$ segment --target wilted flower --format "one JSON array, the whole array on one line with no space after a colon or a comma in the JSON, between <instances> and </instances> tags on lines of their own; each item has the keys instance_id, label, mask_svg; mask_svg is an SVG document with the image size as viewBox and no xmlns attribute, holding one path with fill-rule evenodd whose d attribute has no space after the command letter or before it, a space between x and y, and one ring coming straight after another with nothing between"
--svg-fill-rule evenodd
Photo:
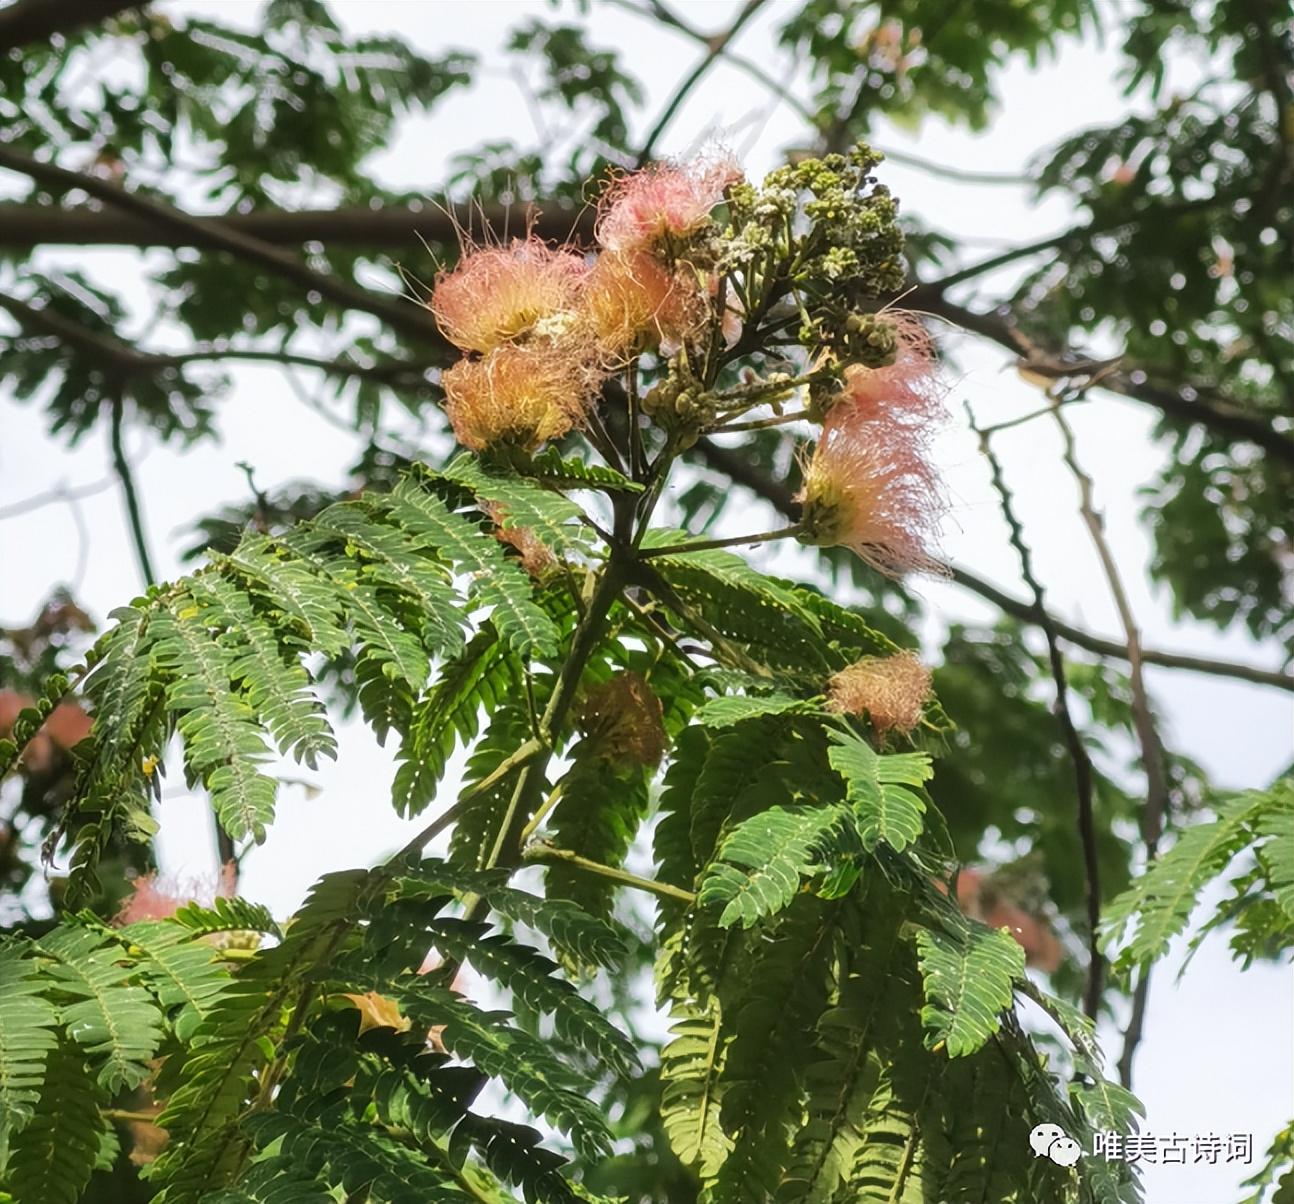
<instances>
[{"instance_id":1,"label":"wilted flower","mask_svg":"<svg viewBox=\"0 0 1294 1204\"><path fill-rule=\"evenodd\" d=\"M652 766L658 764L665 751L666 737L661 703L644 678L636 672L624 671L588 691L580 715L580 726L587 737L597 743L599 752L609 760L635 765Z\"/></svg>"},{"instance_id":2,"label":"wilted flower","mask_svg":"<svg viewBox=\"0 0 1294 1204\"><path fill-rule=\"evenodd\" d=\"M708 221L711 210L722 200L725 188L741 178L741 172L731 160L725 159L681 165L658 164L622 177L613 183L601 199L596 238L604 248L616 252L649 249L663 236L682 237L695 232Z\"/></svg>"},{"instance_id":3,"label":"wilted flower","mask_svg":"<svg viewBox=\"0 0 1294 1204\"><path fill-rule=\"evenodd\" d=\"M814 546L847 546L878 571L896 577L913 570L939 571L938 562L926 551L944 507L936 474L923 453L922 441L898 423L865 421L855 407L836 406L828 415L821 437L805 469L803 488L799 496L803 509L801 541Z\"/></svg>"},{"instance_id":4,"label":"wilted flower","mask_svg":"<svg viewBox=\"0 0 1294 1204\"><path fill-rule=\"evenodd\" d=\"M908 733L920 723L924 705L931 695L931 673L911 651L904 651L887 657L865 657L835 674L828 683L829 708L834 711L861 716L865 714L879 733L895 729Z\"/></svg>"},{"instance_id":5,"label":"wilted flower","mask_svg":"<svg viewBox=\"0 0 1294 1204\"><path fill-rule=\"evenodd\" d=\"M706 304L695 281L691 281L681 272L672 272L650 255L642 251L622 253L603 252L589 272L582 306L602 354L614 361L632 353L644 343L677 347L705 322Z\"/></svg>"},{"instance_id":6,"label":"wilted flower","mask_svg":"<svg viewBox=\"0 0 1294 1204\"><path fill-rule=\"evenodd\" d=\"M582 349L542 340L524 346L504 344L478 360L462 360L444 372L442 379L450 423L459 442L476 452L505 443L532 449L547 440L560 437L582 423L594 379L589 362Z\"/></svg>"},{"instance_id":7,"label":"wilted flower","mask_svg":"<svg viewBox=\"0 0 1294 1204\"><path fill-rule=\"evenodd\" d=\"M550 324L573 309L586 268L583 258L570 250L555 250L533 237L502 246L468 250L453 270L438 277L429 305L444 335L463 350L485 353L529 333L547 320Z\"/></svg>"},{"instance_id":8,"label":"wilted flower","mask_svg":"<svg viewBox=\"0 0 1294 1204\"><path fill-rule=\"evenodd\" d=\"M533 578L540 579L556 566L557 562L553 554L530 527L508 525L506 509L500 504L486 502L483 508L495 525L494 537L517 551L523 569Z\"/></svg>"}]
</instances>

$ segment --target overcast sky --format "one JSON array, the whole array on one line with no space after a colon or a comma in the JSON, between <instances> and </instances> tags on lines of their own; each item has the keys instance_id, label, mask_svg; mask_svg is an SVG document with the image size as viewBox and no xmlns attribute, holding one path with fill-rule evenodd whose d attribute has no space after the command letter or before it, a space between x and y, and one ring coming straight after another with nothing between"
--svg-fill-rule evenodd
<instances>
[{"instance_id":1,"label":"overcast sky","mask_svg":"<svg viewBox=\"0 0 1294 1204\"><path fill-rule=\"evenodd\" d=\"M1173 984L1179 953L1156 976L1136 1083L1152 1134L1253 1133L1256 1159L1294 1107L1291 973L1265 966L1239 976L1221 939L1206 945L1180 984ZM240 461L251 463L262 489L302 476L333 484L355 458L358 439L310 412L278 371L244 366L219 410L220 441L181 452L136 431L130 442L158 573L174 576L192 518L248 496ZM454 93L430 117L407 122L394 146L372 162L385 183L437 193L452 153L506 135L537 140L523 97L498 52L507 31L522 16L555 17L548 4L341 0L332 6L353 29L396 31L430 54L458 46L479 52L487 68L471 93ZM362 727L343 726L339 762L313 775L293 769L269 841L246 858L242 890L285 914L321 872L379 857L397 847L406 828L387 806L393 749L378 749ZM967 170L1023 172L1035 150L1082 126L1115 119L1125 112L1113 49L1088 44L1034 71L1017 64L1002 82L1004 105L984 136L929 121L917 135L887 128L878 143ZM1280 652L1235 633L1173 620L1167 596L1146 580L1147 537L1137 518L1137 492L1163 458L1149 438L1151 415L1133 404L1102 396L1072 413L1082 458L1098 480L1098 497L1147 645L1277 666ZM52 584L64 582L99 619L138 592L140 582L118 493L109 487L74 506L60 503L0 523L0 624L26 624ZM955 505L943 535L946 554L1020 596L1025 592L988 477L960 413L966 399L985 423L1036 410L1042 395L1016 377L1006 353L946 331L944 347L952 362L951 428L939 450ZM1147 671L1168 745L1197 759L1227 788L1262 786L1290 761L1293 711L1288 693L1154 668ZM1076 510L1074 484L1060 466L1054 429L1044 420L1005 433L997 440L1053 609L1092 631L1114 636L1118 619ZM928 225L977 241L973 256L1063 229L1069 215L1060 201L1032 204L1023 188L957 185L914 169L887 164L881 176ZM740 72L720 63L693 94L660 146L666 154L682 154L716 136L740 153L749 175L759 176L800 133L799 119ZM74 451L47 437L42 411L0 396L0 509L57 485L80 486L110 479L105 432L95 431ZM596 7L594 41L623 48L625 65L643 81L649 121L698 51L692 43L622 11ZM210 874L212 866L206 803L185 793L181 774L172 772L161 809L163 864L178 876ZM1189 1166L1154 1169L1147 1176L1149 1204L1234 1204L1245 1168ZM147 312L137 251L43 252L46 262L81 265ZM933 644L948 621L993 619L994 611L956 588L935 583L920 587L932 611L926 636ZM788 7L774 0L742 34L737 47L767 66L776 61L770 31ZM256 22L257 0L163 4L164 10ZM718 28L735 8L730 0L686 5L694 23ZM730 534L757 528L755 508L744 508ZM782 565L795 551L763 549L753 557ZM433 266L409 262L410 269L429 278Z\"/></svg>"}]
</instances>

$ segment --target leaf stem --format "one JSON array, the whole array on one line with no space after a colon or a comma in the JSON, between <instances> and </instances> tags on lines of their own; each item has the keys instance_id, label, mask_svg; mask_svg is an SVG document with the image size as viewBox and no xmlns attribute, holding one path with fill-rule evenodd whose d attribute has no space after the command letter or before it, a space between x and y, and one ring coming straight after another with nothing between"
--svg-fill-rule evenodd
<instances>
[{"instance_id":1,"label":"leaf stem","mask_svg":"<svg viewBox=\"0 0 1294 1204\"><path fill-rule=\"evenodd\" d=\"M691 906L697 901L695 894L670 884L640 877L631 873L590 860L572 851L541 842L529 845L522 855L527 862L556 863L567 864L584 872L636 889Z\"/></svg>"},{"instance_id":2,"label":"leaf stem","mask_svg":"<svg viewBox=\"0 0 1294 1204\"><path fill-rule=\"evenodd\" d=\"M711 428L709 434L721 434L770 428L784 425L803 420L812 420L812 415L807 408L794 411L761 419L727 424Z\"/></svg>"},{"instance_id":3,"label":"leaf stem","mask_svg":"<svg viewBox=\"0 0 1294 1204\"><path fill-rule=\"evenodd\" d=\"M466 805L490 790L517 768L525 766L546 750L547 746L537 737L523 743L488 775L464 790L456 801L398 851L388 864L397 864L418 853L426 845L457 819Z\"/></svg>"},{"instance_id":4,"label":"leaf stem","mask_svg":"<svg viewBox=\"0 0 1294 1204\"><path fill-rule=\"evenodd\" d=\"M523 847L547 816L561 799L563 792L562 784L558 783L522 830L519 838Z\"/></svg>"},{"instance_id":5,"label":"leaf stem","mask_svg":"<svg viewBox=\"0 0 1294 1204\"><path fill-rule=\"evenodd\" d=\"M746 545L753 545L798 536L803 530L802 524L796 523L774 531L737 537L708 540L643 549L638 554L643 558L650 558L668 555L674 555Z\"/></svg>"}]
</instances>

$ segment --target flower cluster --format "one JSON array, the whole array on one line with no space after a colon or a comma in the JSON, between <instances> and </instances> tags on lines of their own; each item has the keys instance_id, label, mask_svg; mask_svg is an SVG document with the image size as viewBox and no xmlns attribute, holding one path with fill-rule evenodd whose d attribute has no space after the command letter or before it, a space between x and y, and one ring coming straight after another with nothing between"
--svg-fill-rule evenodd
<instances>
[{"instance_id":1,"label":"flower cluster","mask_svg":"<svg viewBox=\"0 0 1294 1204\"><path fill-rule=\"evenodd\" d=\"M711 282L687 257L688 245L712 222L710 214L738 173L726 160L706 167L659 165L619 178L602 197L596 230L600 249L592 260L571 248L551 248L533 236L492 247L466 247L457 267L437 278L429 306L446 338L466 354L442 376L447 414L459 442L476 451L507 445L531 449L582 426L604 377L647 349L671 353L699 335L711 316Z\"/></svg>"}]
</instances>

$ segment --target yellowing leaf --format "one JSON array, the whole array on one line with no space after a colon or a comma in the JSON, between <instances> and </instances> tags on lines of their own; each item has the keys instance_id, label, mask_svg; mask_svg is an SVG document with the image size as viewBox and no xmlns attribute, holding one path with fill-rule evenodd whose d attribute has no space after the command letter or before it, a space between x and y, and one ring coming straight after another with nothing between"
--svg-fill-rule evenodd
<instances>
[{"instance_id":1,"label":"yellowing leaf","mask_svg":"<svg viewBox=\"0 0 1294 1204\"><path fill-rule=\"evenodd\" d=\"M371 1028L390 1027L399 1032L408 1031L411 1026L410 1020L402 1015L395 1001L374 991L370 991L362 994L342 994L360 1013L359 1035Z\"/></svg>"}]
</instances>

